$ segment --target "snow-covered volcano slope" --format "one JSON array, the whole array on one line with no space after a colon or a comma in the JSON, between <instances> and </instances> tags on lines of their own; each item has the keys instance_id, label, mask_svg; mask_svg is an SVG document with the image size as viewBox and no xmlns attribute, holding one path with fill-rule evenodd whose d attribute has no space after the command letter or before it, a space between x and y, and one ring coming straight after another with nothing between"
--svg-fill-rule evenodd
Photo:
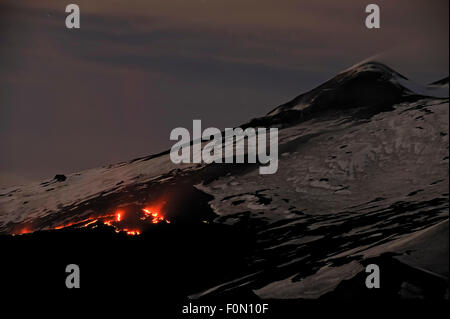
<instances>
[{"instance_id":1,"label":"snow-covered volcano slope","mask_svg":"<svg viewBox=\"0 0 450 319\"><path fill-rule=\"evenodd\" d=\"M419 87L386 66L372 62L358 65L346 70L317 88L304 94L243 126L272 125L279 127L279 169L275 175L259 175L257 165L243 164L192 164L174 165L170 160L168 152L127 162L68 175L65 181L54 180L0 190L0 232L9 234L60 227L131 203L141 205L164 197L169 203L164 212L170 216L186 216L195 211L188 199L194 187L209 195L206 203L219 216L213 221L245 228L255 238L255 247L241 276L197 295L220 294L237 289L245 289L263 297L317 297L335 288L338 283L356 274L361 268L359 261L366 250L379 246L378 255L390 250L389 242L405 238L448 219L448 86L437 84L427 87ZM314 283L319 278L338 278L323 281L318 285L295 285L299 281ZM294 290L280 290L278 283L293 283Z\"/></svg>"},{"instance_id":2,"label":"snow-covered volcano slope","mask_svg":"<svg viewBox=\"0 0 450 319\"><path fill-rule=\"evenodd\" d=\"M402 260L407 266L422 271L448 283L448 226L432 230L434 238L428 245L440 248L439 253L424 251L424 243L415 245L414 237L438 223L448 222L448 142L449 119L448 88L440 84L424 87L419 87L389 68L378 63L366 63L349 69L317 88L278 107L264 117L251 121L249 125L274 124L283 128L280 132L280 158L278 174L262 176L255 171L221 177L211 183L199 185L202 190L215 197L210 203L216 213L221 215L220 222L250 229L255 233L256 246L248 267L242 276L193 296L222 295L237 290L249 290L263 298L316 298L331 292L343 281L351 278L364 271L362 260L388 252L405 254L406 250L396 245L396 241L411 242L408 252L416 257ZM401 286L411 284L396 273ZM407 295L400 287L398 293L403 296Z\"/></svg>"},{"instance_id":3,"label":"snow-covered volcano slope","mask_svg":"<svg viewBox=\"0 0 450 319\"><path fill-rule=\"evenodd\" d=\"M282 130L279 169L277 174L262 177L255 170L239 176L232 175L222 177L206 185L198 185L202 190L215 197L210 204L216 213L222 215L220 222L253 229L257 242L255 252L247 272L240 278L205 293L209 294L224 293L229 290L245 287L252 290L261 297L274 298L315 298L335 288L338 283L355 275L363 269L358 262L365 250L411 234L448 218L448 100L423 99L416 102L396 104L393 111L379 113L368 120L364 119L355 121L354 113L343 113L336 117L309 120ZM442 256L442 260L448 260L448 245ZM385 246L378 253L391 251L389 246ZM448 237L444 234L440 241L448 241ZM427 265L432 267L435 262L443 262L434 260ZM267 273L274 277L267 278Z\"/></svg>"},{"instance_id":4,"label":"snow-covered volcano slope","mask_svg":"<svg viewBox=\"0 0 450 319\"><path fill-rule=\"evenodd\" d=\"M422 92L437 93L437 97L448 96L448 88L439 86L440 90L434 90L438 85L431 85L431 89L421 88L420 92L412 91L411 87L419 87L385 65L373 62L356 65L318 87L273 110L267 116L251 121L256 125L266 122L273 125L280 124L287 128L280 132L280 141L284 148L294 148L292 141L302 139L300 156L307 158L314 157L334 163L351 177L371 159L376 163L375 172L379 174L380 161L375 158L384 148L393 147L390 158L399 150L406 148L410 151L422 149L436 153L440 146L445 148L447 125L442 115L430 116L425 105L437 105L432 108L442 108L441 113L447 112L443 99L434 100L431 98L410 104L405 103L425 98ZM156 183L169 180L181 171L185 173L201 170L204 166L191 164L174 165L166 152L161 154L68 175L65 181L52 180L0 190L0 231L9 231L12 224L23 223L51 215L57 217L58 213L70 211L80 213L77 208L83 206L82 213L91 212L95 209L88 204L94 199L100 199L108 195L121 193L131 185L139 185L151 182ZM342 142L340 153L347 154L344 159L332 155L337 145L335 141L341 136L345 136L345 128L364 125L369 126L379 126L382 122L379 116L386 121L390 118L389 127L375 131L380 132L396 129L396 134L368 135L366 130L356 130ZM320 145L305 142L318 134L322 140L326 136L330 143ZM294 160L293 152L286 152L281 157L281 163ZM406 115L414 113L418 118L416 123L406 123ZM300 159L297 170L305 170L304 159ZM303 171L294 176L305 180L307 175ZM420 138L438 139L432 143L424 140L420 145ZM394 110L374 117L369 117L385 110ZM327 181L316 182L326 188ZM281 169L275 176L277 178L285 172ZM292 122L301 123L299 126L287 125ZM363 145L371 144L364 149L359 141L363 141ZM396 154L401 159L407 154ZM354 147L365 152L355 152ZM399 122L392 127L392 121ZM406 108L404 112L398 112L402 108ZM279 121L285 119L286 124ZM43 224L38 229L45 228Z\"/></svg>"}]
</instances>

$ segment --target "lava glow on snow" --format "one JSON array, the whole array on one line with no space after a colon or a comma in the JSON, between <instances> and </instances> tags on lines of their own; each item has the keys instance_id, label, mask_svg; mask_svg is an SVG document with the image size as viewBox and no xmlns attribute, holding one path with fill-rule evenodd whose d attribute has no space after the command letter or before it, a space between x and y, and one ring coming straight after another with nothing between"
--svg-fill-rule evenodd
<instances>
[{"instance_id":1,"label":"lava glow on snow","mask_svg":"<svg viewBox=\"0 0 450 319\"><path fill-rule=\"evenodd\" d=\"M140 235L145 228L149 227L149 225L157 224L161 222L170 223L170 222L162 213L162 204L156 205L148 205L141 207L134 206L130 207L117 209L112 213L108 213L104 215L89 217L85 219L67 223L53 227L48 228L50 229L57 230L70 227L77 228L84 228L89 227L93 229L97 227L99 223L113 228L115 232L119 233L123 232L126 234L131 236ZM31 233L34 231L28 225L14 232L13 235L18 235Z\"/></svg>"}]
</instances>

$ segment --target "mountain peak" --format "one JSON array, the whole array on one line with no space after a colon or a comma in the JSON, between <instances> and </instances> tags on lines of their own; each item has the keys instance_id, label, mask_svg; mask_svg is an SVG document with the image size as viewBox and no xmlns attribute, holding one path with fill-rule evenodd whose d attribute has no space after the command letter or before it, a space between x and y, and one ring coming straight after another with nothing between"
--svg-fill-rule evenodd
<instances>
[{"instance_id":1,"label":"mountain peak","mask_svg":"<svg viewBox=\"0 0 450 319\"><path fill-rule=\"evenodd\" d=\"M275 108L264 117L252 120L248 125L284 125L299 121L319 112L350 109L363 107L371 114L390 109L396 104L415 100L426 97L448 98L448 89L425 86L415 83L383 63L375 61L363 61L341 72L321 85L296 97L292 100Z\"/></svg>"},{"instance_id":2,"label":"mountain peak","mask_svg":"<svg viewBox=\"0 0 450 319\"><path fill-rule=\"evenodd\" d=\"M366 61L356 64L338 74L345 74L348 76L357 74L363 72L371 72L378 73L407 80L407 78L383 63L376 61Z\"/></svg>"}]
</instances>

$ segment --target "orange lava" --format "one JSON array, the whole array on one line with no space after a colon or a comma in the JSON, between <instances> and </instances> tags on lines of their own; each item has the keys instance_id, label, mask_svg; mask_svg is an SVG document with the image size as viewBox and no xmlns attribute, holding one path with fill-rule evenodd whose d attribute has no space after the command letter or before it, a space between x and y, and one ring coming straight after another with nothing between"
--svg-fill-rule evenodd
<instances>
[{"instance_id":1,"label":"orange lava","mask_svg":"<svg viewBox=\"0 0 450 319\"><path fill-rule=\"evenodd\" d=\"M20 234L27 234L32 232L32 230L31 230L26 227L22 229L17 233Z\"/></svg>"},{"instance_id":2,"label":"orange lava","mask_svg":"<svg viewBox=\"0 0 450 319\"><path fill-rule=\"evenodd\" d=\"M78 227L85 227L96 222L98 220L91 217L80 221L69 223L57 226L52 229L57 230L65 228L72 226L78 225Z\"/></svg>"},{"instance_id":3,"label":"orange lava","mask_svg":"<svg viewBox=\"0 0 450 319\"><path fill-rule=\"evenodd\" d=\"M164 217L157 211L151 208L145 208L141 210L144 212L144 217L141 218L142 220L146 220L147 218L151 218L151 222L154 224L155 224L165 219L164 218Z\"/></svg>"},{"instance_id":4,"label":"orange lava","mask_svg":"<svg viewBox=\"0 0 450 319\"><path fill-rule=\"evenodd\" d=\"M160 203L159 205L148 205L143 208L133 208L117 209L114 213L110 213L102 216L93 216L80 221L67 223L53 227L52 229L57 230L69 227L82 228L90 226L99 222L110 227L113 227L116 233L123 232L128 235L133 236L140 235L145 228L150 224L156 224L163 221L170 224L170 221L165 218L161 211L161 208L164 203ZM34 232L27 225L14 234L16 235ZM95 224L93 228L97 227Z\"/></svg>"},{"instance_id":5,"label":"orange lava","mask_svg":"<svg viewBox=\"0 0 450 319\"><path fill-rule=\"evenodd\" d=\"M127 235L140 235L140 231L138 230L130 230L132 231L128 230L123 230L126 231Z\"/></svg>"}]
</instances>

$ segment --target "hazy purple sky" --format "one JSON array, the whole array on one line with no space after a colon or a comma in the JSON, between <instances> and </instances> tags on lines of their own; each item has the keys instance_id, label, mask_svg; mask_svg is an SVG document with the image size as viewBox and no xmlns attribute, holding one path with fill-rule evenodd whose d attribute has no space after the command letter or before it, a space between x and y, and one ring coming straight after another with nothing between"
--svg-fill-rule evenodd
<instances>
[{"instance_id":1,"label":"hazy purple sky","mask_svg":"<svg viewBox=\"0 0 450 319\"><path fill-rule=\"evenodd\" d=\"M0 4L0 34L2 46L0 52L0 186L38 179L52 178L56 173L68 173L163 151L171 146L170 131L177 126L191 127L193 119L201 119L204 126L231 127L266 113L274 107L323 82L345 68L371 57L386 63L413 80L426 83L448 76L448 0L397 1L305 1L187 0L183 1L91 0L55 1L47 0L3 0ZM376 2L381 8L381 30L365 29L365 5ZM75 3L81 7L81 30L65 29L65 5Z\"/></svg>"}]
</instances>

